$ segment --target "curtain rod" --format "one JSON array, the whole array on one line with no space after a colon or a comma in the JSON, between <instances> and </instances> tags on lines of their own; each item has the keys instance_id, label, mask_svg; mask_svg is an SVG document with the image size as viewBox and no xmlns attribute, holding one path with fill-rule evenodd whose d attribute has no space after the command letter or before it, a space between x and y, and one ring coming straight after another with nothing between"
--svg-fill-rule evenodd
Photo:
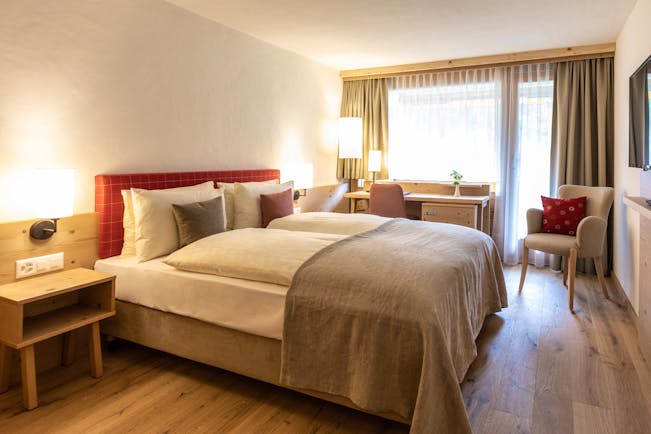
<instances>
[{"instance_id":1,"label":"curtain rod","mask_svg":"<svg viewBox=\"0 0 651 434\"><path fill-rule=\"evenodd\" d=\"M459 69L468 69L518 65L532 63L547 63L595 58L613 57L615 52L615 43L605 43L592 45L551 49L492 55L455 59L409 64L340 71L340 76L345 81L379 78L434 72L441 72Z\"/></svg>"}]
</instances>

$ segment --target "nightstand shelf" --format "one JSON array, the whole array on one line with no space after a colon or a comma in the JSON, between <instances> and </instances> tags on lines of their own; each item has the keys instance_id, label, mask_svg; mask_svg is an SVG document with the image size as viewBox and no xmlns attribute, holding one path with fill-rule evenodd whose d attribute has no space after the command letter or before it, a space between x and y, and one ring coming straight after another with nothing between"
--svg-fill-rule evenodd
<instances>
[{"instance_id":1,"label":"nightstand shelf","mask_svg":"<svg viewBox=\"0 0 651 434\"><path fill-rule=\"evenodd\" d=\"M91 306L75 305L59 309L56 311L43 314L29 318L25 318L24 322L23 341L18 348L36 343L41 341L82 327L109 317L115 314L112 312L106 312Z\"/></svg>"},{"instance_id":2,"label":"nightstand shelf","mask_svg":"<svg viewBox=\"0 0 651 434\"><path fill-rule=\"evenodd\" d=\"M8 389L10 363L9 348L20 350L24 402L26 408L31 409L37 406L36 381L34 362L34 344L59 335L66 334L64 354L64 364L69 363L73 351L70 333L82 327L90 326L89 342L91 366L91 376L96 377L102 376L102 362L99 335L99 320L115 315L114 282L115 276L82 268L49 274L0 286L0 394Z\"/></svg>"}]
</instances>

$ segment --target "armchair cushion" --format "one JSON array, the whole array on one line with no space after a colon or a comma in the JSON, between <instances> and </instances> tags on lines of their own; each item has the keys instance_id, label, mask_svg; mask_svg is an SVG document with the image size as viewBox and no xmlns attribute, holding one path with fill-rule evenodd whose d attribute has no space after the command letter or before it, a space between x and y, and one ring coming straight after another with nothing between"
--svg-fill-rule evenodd
<instances>
[{"instance_id":1,"label":"armchair cushion","mask_svg":"<svg viewBox=\"0 0 651 434\"><path fill-rule=\"evenodd\" d=\"M527 235L524 241L524 244L527 248L557 255L568 256L571 248L577 248L577 238L574 236L549 233L536 233Z\"/></svg>"},{"instance_id":2,"label":"armchair cushion","mask_svg":"<svg viewBox=\"0 0 651 434\"><path fill-rule=\"evenodd\" d=\"M541 196L543 208L543 214L541 232L568 235L575 235L580 221L584 218L585 212L586 196L571 198L552 198Z\"/></svg>"}]
</instances>

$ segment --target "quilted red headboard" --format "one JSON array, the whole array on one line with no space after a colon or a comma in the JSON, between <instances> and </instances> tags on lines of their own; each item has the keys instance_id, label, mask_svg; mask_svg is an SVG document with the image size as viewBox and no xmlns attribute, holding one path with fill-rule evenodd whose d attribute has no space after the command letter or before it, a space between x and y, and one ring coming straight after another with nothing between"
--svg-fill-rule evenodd
<instances>
[{"instance_id":1,"label":"quilted red headboard","mask_svg":"<svg viewBox=\"0 0 651 434\"><path fill-rule=\"evenodd\" d=\"M215 182L241 182L262 181L280 178L280 171L276 169L264 169L262 170L210 171L200 172L184 172L99 175L95 176L95 211L99 214L98 251L100 259L121 254L123 242L123 228L122 223L124 207L120 190L132 188L157 189L171 188L192 185L211 180Z\"/></svg>"}]
</instances>

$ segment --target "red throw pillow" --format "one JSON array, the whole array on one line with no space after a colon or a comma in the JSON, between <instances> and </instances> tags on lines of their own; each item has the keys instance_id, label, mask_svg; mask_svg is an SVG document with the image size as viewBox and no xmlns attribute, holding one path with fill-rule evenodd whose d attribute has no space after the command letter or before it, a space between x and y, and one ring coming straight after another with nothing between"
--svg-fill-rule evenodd
<instances>
[{"instance_id":1,"label":"red throw pillow","mask_svg":"<svg viewBox=\"0 0 651 434\"><path fill-rule=\"evenodd\" d=\"M543 216L541 232L562 234L575 236L579 222L585 217L585 210L586 196L581 197L564 199L560 198L552 198L541 196L543 208Z\"/></svg>"},{"instance_id":2,"label":"red throw pillow","mask_svg":"<svg viewBox=\"0 0 651 434\"><path fill-rule=\"evenodd\" d=\"M268 194L260 194L260 203L262 219L262 227L267 227L272 220L278 218L293 214L294 209L293 204L293 193L291 188L278 193Z\"/></svg>"}]
</instances>

